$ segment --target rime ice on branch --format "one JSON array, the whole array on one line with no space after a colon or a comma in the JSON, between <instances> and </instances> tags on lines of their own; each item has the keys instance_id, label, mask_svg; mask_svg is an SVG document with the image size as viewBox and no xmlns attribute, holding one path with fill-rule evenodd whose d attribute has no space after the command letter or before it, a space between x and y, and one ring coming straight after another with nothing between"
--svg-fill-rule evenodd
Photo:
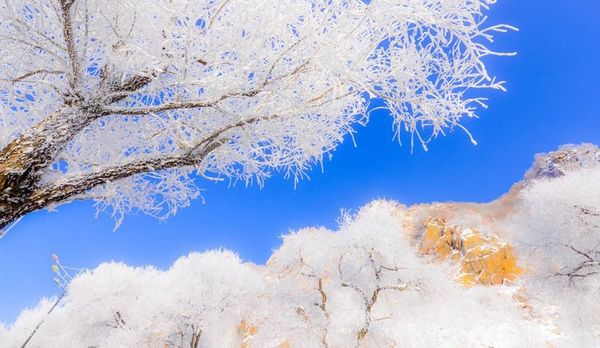
<instances>
[{"instance_id":1,"label":"rime ice on branch","mask_svg":"<svg viewBox=\"0 0 600 348\"><path fill-rule=\"evenodd\" d=\"M502 89L502 85L489 76L481 58L495 54L484 45L492 40L491 33L506 31L507 26L484 27L486 2L475 0L446 1L376 0L366 3L362 1L268 0L255 2L252 6L241 0L168 1L156 0L122 1L110 0L5 0L0 5L0 229L29 212L76 199L95 199L99 210L107 209L120 220L125 212L135 210L165 218L200 194L192 174L261 183L278 169L297 179L338 145L357 123L366 123L370 102L383 103L392 115L398 131L405 130L422 146L449 128L460 127L460 118L475 116L475 108L484 101L467 97L465 91L474 88Z\"/></svg>"}]
</instances>

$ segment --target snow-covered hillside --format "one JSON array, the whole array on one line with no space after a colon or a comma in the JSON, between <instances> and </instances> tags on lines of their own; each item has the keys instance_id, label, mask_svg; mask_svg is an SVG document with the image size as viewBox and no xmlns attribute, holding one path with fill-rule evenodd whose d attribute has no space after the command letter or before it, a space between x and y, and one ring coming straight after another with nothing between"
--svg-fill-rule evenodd
<instances>
[{"instance_id":1,"label":"snow-covered hillside","mask_svg":"<svg viewBox=\"0 0 600 348\"><path fill-rule=\"evenodd\" d=\"M438 203L408 207L390 201L374 201L355 214L342 216L338 232L319 228L307 228L285 236L281 246L264 266L245 263L228 250L191 254L180 259L168 270L162 271L151 267L135 268L119 263L107 263L81 274L70 283L67 294L45 320L29 343L28 347L331 347L600 347L600 195L600 150L593 145L565 146L555 152L538 156L522 182L516 184L506 195L491 203ZM20 347L57 300L45 298L36 308L24 311L14 324L0 329L0 347Z\"/></svg>"}]
</instances>

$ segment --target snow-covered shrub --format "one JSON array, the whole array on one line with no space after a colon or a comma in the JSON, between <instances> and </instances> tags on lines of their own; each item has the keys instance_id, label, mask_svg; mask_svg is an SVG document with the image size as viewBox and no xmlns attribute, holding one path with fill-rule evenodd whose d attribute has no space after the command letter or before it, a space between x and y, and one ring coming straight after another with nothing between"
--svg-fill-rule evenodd
<instances>
[{"instance_id":1,"label":"snow-covered shrub","mask_svg":"<svg viewBox=\"0 0 600 348\"><path fill-rule=\"evenodd\" d=\"M92 271L81 274L71 284L64 301L46 320L28 347L217 347L424 347L489 346L504 347L543 346L553 339L549 324L524 319L522 307L512 298L520 290L515 286L477 287L467 288L455 281L456 270L448 264L441 264L419 255L414 241L404 228L405 207L389 202L377 201L364 208L354 218L346 218L337 232L321 228L308 228L287 235L265 267L243 263L230 252L218 251L190 255L179 260L167 271L150 268L136 268L114 263L104 264ZM2 346L19 346L48 308L43 303L38 309L24 314L3 336Z\"/></svg>"},{"instance_id":2,"label":"snow-covered shrub","mask_svg":"<svg viewBox=\"0 0 600 348\"><path fill-rule=\"evenodd\" d=\"M563 335L568 336L574 346L589 347L600 345L600 165L593 165L586 168L568 171L555 179L540 178L529 183L522 191L518 211L512 222L511 235L518 247L528 270L528 293L538 307L549 306L556 306L557 321Z\"/></svg>"},{"instance_id":3,"label":"snow-covered shrub","mask_svg":"<svg viewBox=\"0 0 600 348\"><path fill-rule=\"evenodd\" d=\"M261 291L261 278L249 265L241 263L238 257L227 251L213 251L200 254L194 253L180 259L167 272L151 268L136 268L117 263L102 264L95 270L81 274L72 281L62 305L50 315L27 347L177 347L190 346L190 342L203 342L196 347L234 346L240 342L236 334L239 322L252 307ZM0 341L0 347L20 346L50 307L53 301L43 300L37 308L23 312L20 317Z\"/></svg>"}]
</instances>

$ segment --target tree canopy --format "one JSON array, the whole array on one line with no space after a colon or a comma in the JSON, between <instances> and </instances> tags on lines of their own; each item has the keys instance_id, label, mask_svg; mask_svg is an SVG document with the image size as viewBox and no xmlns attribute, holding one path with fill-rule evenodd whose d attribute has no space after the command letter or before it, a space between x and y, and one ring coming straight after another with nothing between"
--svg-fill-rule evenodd
<instances>
[{"instance_id":1,"label":"tree canopy","mask_svg":"<svg viewBox=\"0 0 600 348\"><path fill-rule=\"evenodd\" d=\"M366 123L373 104L382 105L392 116L398 132L408 131L412 143L423 146L447 129L465 128L459 123L462 117L473 117L482 99L465 94L469 89L488 88L502 89L502 85L489 75L482 60L486 55L499 55L486 47L493 33L511 28L503 25L489 27L484 24L488 1L472 0L445 1L381 0L368 1L272 0L250 2L239 0L142 0L138 1L96 0L4 0L0 5L0 229L8 226L27 213L77 199L95 199L99 210L107 210L119 219L131 209L164 218L200 195L195 179L199 176L261 183L277 170L297 179L353 132L354 125Z\"/></svg>"}]
</instances>

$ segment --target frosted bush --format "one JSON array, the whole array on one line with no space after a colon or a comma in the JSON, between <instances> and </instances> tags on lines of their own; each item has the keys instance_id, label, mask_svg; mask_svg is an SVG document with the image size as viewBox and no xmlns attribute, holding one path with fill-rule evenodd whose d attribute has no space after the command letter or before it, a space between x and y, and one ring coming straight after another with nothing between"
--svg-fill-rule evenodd
<instances>
[{"instance_id":1,"label":"frosted bush","mask_svg":"<svg viewBox=\"0 0 600 348\"><path fill-rule=\"evenodd\" d=\"M338 231L314 228L304 229L285 236L281 245L264 267L243 263L230 252L216 251L190 255L179 260L168 270L160 271L153 268L134 268L115 263L103 264L95 270L81 274L71 284L64 302L51 314L30 343L29 347L64 346L124 347L138 346L159 347L359 347L499 346L545 346L552 335L548 324L523 319L524 313L513 297L518 288L509 286L465 288L454 280L455 270L448 265L435 263L417 255L411 239L403 228L404 208L389 202L378 201L364 208L354 218L347 218ZM5 334L2 343L8 346L19 345L47 308L42 306L29 314L24 314Z\"/></svg>"},{"instance_id":2,"label":"frosted bush","mask_svg":"<svg viewBox=\"0 0 600 348\"><path fill-rule=\"evenodd\" d=\"M598 301L600 293L600 165L591 164L587 168L567 171L563 176L553 179L538 179L529 184L522 192L519 213L513 218L512 235L528 265L530 282L529 292L535 302L557 306L559 326L570 336L574 345L581 346L592 346L600 342L600 305Z\"/></svg>"}]
</instances>

